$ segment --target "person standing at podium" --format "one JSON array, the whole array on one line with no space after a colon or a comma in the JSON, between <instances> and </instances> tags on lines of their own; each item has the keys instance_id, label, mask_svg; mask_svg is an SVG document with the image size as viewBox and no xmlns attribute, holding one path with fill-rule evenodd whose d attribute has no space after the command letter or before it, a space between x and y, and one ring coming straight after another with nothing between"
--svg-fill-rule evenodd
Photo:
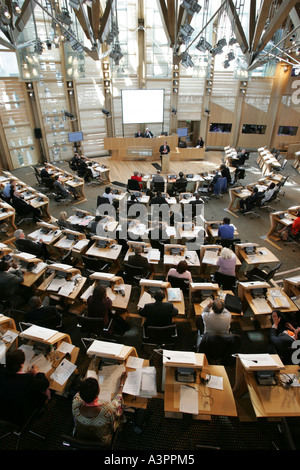
<instances>
[{"instance_id":1,"label":"person standing at podium","mask_svg":"<svg viewBox=\"0 0 300 470\"><path fill-rule=\"evenodd\" d=\"M163 145L161 145L159 149L161 162L162 164L162 156L165 155L169 154L170 150L170 148L168 144L167 145L167 141L165 141Z\"/></svg>"},{"instance_id":2,"label":"person standing at podium","mask_svg":"<svg viewBox=\"0 0 300 470\"><path fill-rule=\"evenodd\" d=\"M143 138L144 137L143 133L139 130L135 133L135 138Z\"/></svg>"}]
</instances>

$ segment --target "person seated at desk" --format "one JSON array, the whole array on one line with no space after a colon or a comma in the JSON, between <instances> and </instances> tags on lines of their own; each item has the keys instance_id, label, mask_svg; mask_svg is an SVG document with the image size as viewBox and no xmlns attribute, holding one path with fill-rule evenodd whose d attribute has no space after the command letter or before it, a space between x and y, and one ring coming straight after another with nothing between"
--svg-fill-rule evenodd
<instances>
[{"instance_id":1,"label":"person seated at desk","mask_svg":"<svg viewBox=\"0 0 300 470\"><path fill-rule=\"evenodd\" d=\"M65 211L61 211L59 214L59 219L58 217L57 223L58 225L61 230L66 229L73 230L74 228L72 224L71 223L67 221L68 217L67 212Z\"/></svg>"},{"instance_id":2,"label":"person seated at desk","mask_svg":"<svg viewBox=\"0 0 300 470\"><path fill-rule=\"evenodd\" d=\"M146 330L148 326L158 326L156 327L165 326L170 326L173 322L173 317L178 314L178 309L170 302L163 302L165 295L164 290L158 290L154 295L155 303L149 303L145 304L143 308L138 311L138 314L146 319L145 324Z\"/></svg>"},{"instance_id":3,"label":"person seated at desk","mask_svg":"<svg viewBox=\"0 0 300 470\"><path fill-rule=\"evenodd\" d=\"M232 160L231 166L237 168L243 166L248 155L247 154L245 149L242 149L241 153L238 154L236 158Z\"/></svg>"},{"instance_id":4,"label":"person seated at desk","mask_svg":"<svg viewBox=\"0 0 300 470\"><path fill-rule=\"evenodd\" d=\"M187 184L187 180L184 176L183 172L180 172L179 175L179 179L178 177L175 183L175 185L180 184Z\"/></svg>"},{"instance_id":5,"label":"person seated at desk","mask_svg":"<svg viewBox=\"0 0 300 470\"><path fill-rule=\"evenodd\" d=\"M79 197L76 193L76 189L70 186L68 187L71 189L66 189L63 184L63 183L59 181L59 175L56 175L54 179L54 186L56 189L59 195L63 198L68 198L70 194L70 191L73 195L74 199L78 199Z\"/></svg>"},{"instance_id":6,"label":"person seated at desk","mask_svg":"<svg viewBox=\"0 0 300 470\"><path fill-rule=\"evenodd\" d=\"M62 316L59 312L55 306L50 306L50 299L47 295L43 300L38 296L34 296L29 299L29 304L30 310L25 313L25 321L33 324L50 328L57 328L61 326L62 320Z\"/></svg>"},{"instance_id":7,"label":"person seated at desk","mask_svg":"<svg viewBox=\"0 0 300 470\"><path fill-rule=\"evenodd\" d=\"M218 272L223 273L221 274L232 276L236 276L235 270L236 268L236 256L234 252L231 249L224 247L221 251L220 255L217 260L217 262Z\"/></svg>"},{"instance_id":8,"label":"person seated at desk","mask_svg":"<svg viewBox=\"0 0 300 470\"><path fill-rule=\"evenodd\" d=\"M11 203L17 214L23 216L30 214L32 214L34 223L35 222L37 222L41 216L41 213L39 209L32 206L23 199L22 195L18 191L14 191L11 201Z\"/></svg>"},{"instance_id":9,"label":"person seated at desk","mask_svg":"<svg viewBox=\"0 0 300 470\"><path fill-rule=\"evenodd\" d=\"M291 351L289 351L294 341L300 339L300 328L293 325L289 320L286 314L277 310L272 310L272 325L270 329L270 333L269 340L271 352L272 354L272 349L275 348L276 353L285 360L290 361L291 359Z\"/></svg>"},{"instance_id":10,"label":"person seated at desk","mask_svg":"<svg viewBox=\"0 0 300 470\"><path fill-rule=\"evenodd\" d=\"M0 369L0 419L15 423L20 426L24 424L36 408L40 408L50 399L49 382L44 373L40 372L37 366L33 365L29 372L23 370L25 359L25 353L20 348L6 354L6 366Z\"/></svg>"},{"instance_id":11,"label":"person seated at desk","mask_svg":"<svg viewBox=\"0 0 300 470\"><path fill-rule=\"evenodd\" d=\"M220 169L221 173L221 177L226 177L227 181L227 186L229 186L230 185L232 180L231 177L230 171L228 167L227 168L225 164L221 164Z\"/></svg>"},{"instance_id":12,"label":"person seated at desk","mask_svg":"<svg viewBox=\"0 0 300 470\"><path fill-rule=\"evenodd\" d=\"M252 209L256 204L257 200L259 196L259 192L257 187L254 187L250 196L245 199L241 199L240 202L240 212L247 212L252 210Z\"/></svg>"},{"instance_id":13,"label":"person seated at desk","mask_svg":"<svg viewBox=\"0 0 300 470\"><path fill-rule=\"evenodd\" d=\"M78 176L80 177L84 177L88 166L85 160L81 157L80 156L79 161L77 166Z\"/></svg>"},{"instance_id":14,"label":"person seated at desk","mask_svg":"<svg viewBox=\"0 0 300 470\"><path fill-rule=\"evenodd\" d=\"M116 197L112 192L111 188L108 185L105 189L105 191L102 195L102 197L107 199L108 201L108 203L113 204L113 202Z\"/></svg>"},{"instance_id":15,"label":"person seated at desk","mask_svg":"<svg viewBox=\"0 0 300 470\"><path fill-rule=\"evenodd\" d=\"M269 201L272 197L274 193L276 190L276 185L273 181L265 192L262 199L261 198L261 203L262 205Z\"/></svg>"},{"instance_id":16,"label":"person seated at desk","mask_svg":"<svg viewBox=\"0 0 300 470\"><path fill-rule=\"evenodd\" d=\"M125 371L121 376L120 385L117 394L111 401L103 400L99 399L100 390L99 381L95 378L89 377L82 381L79 388L79 392L74 397L72 403L72 412L76 428L76 438L81 439L94 441L98 439L105 446L109 447L112 442L113 435L119 426L123 424L124 418L122 403L122 393L127 375Z\"/></svg>"},{"instance_id":17,"label":"person seated at desk","mask_svg":"<svg viewBox=\"0 0 300 470\"><path fill-rule=\"evenodd\" d=\"M149 204L150 206L155 205L163 205L165 204L169 206L168 202L167 201L163 195L162 197L162 193L161 191L157 191L156 196L154 196L151 200Z\"/></svg>"},{"instance_id":18,"label":"person seated at desk","mask_svg":"<svg viewBox=\"0 0 300 470\"><path fill-rule=\"evenodd\" d=\"M0 261L0 295L2 300L7 300L12 298L17 292L24 279L22 270L17 267L19 266L15 263L11 263L6 260L2 258Z\"/></svg>"},{"instance_id":19,"label":"person seated at desk","mask_svg":"<svg viewBox=\"0 0 300 470\"><path fill-rule=\"evenodd\" d=\"M46 179L52 178L51 177L51 176L49 172L50 168L48 165L45 165L40 172L40 177L43 179L41 180Z\"/></svg>"},{"instance_id":20,"label":"person seated at desk","mask_svg":"<svg viewBox=\"0 0 300 470\"><path fill-rule=\"evenodd\" d=\"M147 128L146 128L144 136L146 138L153 138L153 133Z\"/></svg>"},{"instance_id":21,"label":"person seated at desk","mask_svg":"<svg viewBox=\"0 0 300 470\"><path fill-rule=\"evenodd\" d=\"M148 233L148 237L153 248L157 248L158 246L163 252L164 248L162 244L160 247L156 242L169 243L170 239L170 237L167 232L166 228L166 224L161 222L162 221L154 221L152 226L149 230Z\"/></svg>"},{"instance_id":22,"label":"person seated at desk","mask_svg":"<svg viewBox=\"0 0 300 470\"><path fill-rule=\"evenodd\" d=\"M154 183L162 183L164 182L164 178L161 174L161 170L157 170L157 172L154 176L153 174L152 181Z\"/></svg>"},{"instance_id":23,"label":"person seated at desk","mask_svg":"<svg viewBox=\"0 0 300 470\"><path fill-rule=\"evenodd\" d=\"M276 233L280 235L283 240L288 240L289 235L294 236L294 237L298 235L300 228L300 210L298 210L295 218L291 226L285 227L277 232Z\"/></svg>"},{"instance_id":24,"label":"person seated at desk","mask_svg":"<svg viewBox=\"0 0 300 470\"><path fill-rule=\"evenodd\" d=\"M134 173L131 177L131 180L135 180L139 182L140 189L142 189L142 173L141 175L138 171L134 171Z\"/></svg>"},{"instance_id":25,"label":"person seated at desk","mask_svg":"<svg viewBox=\"0 0 300 470\"><path fill-rule=\"evenodd\" d=\"M168 277L171 276L178 278L187 280L192 283L192 277L191 273L188 269L188 264L185 260L181 260L177 265L176 268L172 268L168 271L166 280L168 281Z\"/></svg>"},{"instance_id":26,"label":"person seated at desk","mask_svg":"<svg viewBox=\"0 0 300 470\"><path fill-rule=\"evenodd\" d=\"M149 264L147 258L142 256L142 246L140 245L135 245L133 249L134 253L128 256L128 264L132 266L141 267L144 269L144 275L146 275L150 270Z\"/></svg>"},{"instance_id":27,"label":"person seated at desk","mask_svg":"<svg viewBox=\"0 0 300 470\"><path fill-rule=\"evenodd\" d=\"M14 180L10 180L10 182L6 184L3 190L2 195L8 203L11 200L15 191L15 182Z\"/></svg>"},{"instance_id":28,"label":"person seated at desk","mask_svg":"<svg viewBox=\"0 0 300 470\"><path fill-rule=\"evenodd\" d=\"M87 316L94 318L102 318L104 323L104 327L108 326L110 319L112 307L112 303L111 299L107 295L107 290L105 286L96 285L93 291L92 295L89 296L87 300Z\"/></svg>"},{"instance_id":29,"label":"person seated at desk","mask_svg":"<svg viewBox=\"0 0 300 470\"><path fill-rule=\"evenodd\" d=\"M186 141L181 140L181 138L179 138L178 145L179 148L187 148L187 144Z\"/></svg>"},{"instance_id":30,"label":"person seated at desk","mask_svg":"<svg viewBox=\"0 0 300 470\"><path fill-rule=\"evenodd\" d=\"M204 309L201 316L203 321L204 329L204 333L213 333L228 334L230 329L231 319L231 313L224 307L224 303L221 299L217 299L210 302Z\"/></svg>"},{"instance_id":31,"label":"person seated at desk","mask_svg":"<svg viewBox=\"0 0 300 470\"><path fill-rule=\"evenodd\" d=\"M220 239L223 240L233 240L234 238L234 226L230 224L230 218L226 217L223 219L223 223L219 226L218 231L218 237L222 238Z\"/></svg>"},{"instance_id":32,"label":"person seated at desk","mask_svg":"<svg viewBox=\"0 0 300 470\"><path fill-rule=\"evenodd\" d=\"M135 133L135 138L143 138L144 137L143 133L139 130Z\"/></svg>"},{"instance_id":33,"label":"person seated at desk","mask_svg":"<svg viewBox=\"0 0 300 470\"><path fill-rule=\"evenodd\" d=\"M197 142L196 144L196 148L203 148L204 146L204 141L202 137L200 137Z\"/></svg>"},{"instance_id":34,"label":"person seated at desk","mask_svg":"<svg viewBox=\"0 0 300 470\"><path fill-rule=\"evenodd\" d=\"M47 246L42 243L43 242L31 240L25 236L24 231L21 229L17 229L14 233L14 237L16 238L15 243L16 247L20 250L34 255L38 258L45 258L45 260L48 256Z\"/></svg>"},{"instance_id":35,"label":"person seated at desk","mask_svg":"<svg viewBox=\"0 0 300 470\"><path fill-rule=\"evenodd\" d=\"M80 155L76 152L70 162L71 167L73 171L77 171L78 167L80 164Z\"/></svg>"}]
</instances>

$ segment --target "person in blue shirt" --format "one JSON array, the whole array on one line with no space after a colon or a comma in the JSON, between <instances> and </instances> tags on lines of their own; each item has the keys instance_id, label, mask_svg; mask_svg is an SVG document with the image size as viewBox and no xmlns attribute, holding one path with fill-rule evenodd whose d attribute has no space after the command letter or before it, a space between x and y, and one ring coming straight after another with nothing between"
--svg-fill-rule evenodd
<instances>
[{"instance_id":1,"label":"person in blue shirt","mask_svg":"<svg viewBox=\"0 0 300 470\"><path fill-rule=\"evenodd\" d=\"M233 240L234 236L234 226L230 224L230 219L227 217L226 216L223 220L223 224L219 226L218 232L218 236L222 239L221 240L227 239L225 240Z\"/></svg>"},{"instance_id":2,"label":"person in blue shirt","mask_svg":"<svg viewBox=\"0 0 300 470\"><path fill-rule=\"evenodd\" d=\"M2 195L6 198L10 200L12 197L13 193L15 189L15 182L14 180L10 180L10 182L5 185Z\"/></svg>"}]
</instances>

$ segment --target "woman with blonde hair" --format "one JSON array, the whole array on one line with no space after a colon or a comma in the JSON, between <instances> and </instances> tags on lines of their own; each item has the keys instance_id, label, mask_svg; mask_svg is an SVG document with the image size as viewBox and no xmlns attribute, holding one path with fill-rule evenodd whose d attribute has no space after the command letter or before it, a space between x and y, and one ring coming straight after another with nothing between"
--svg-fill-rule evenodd
<instances>
[{"instance_id":1,"label":"woman with blonde hair","mask_svg":"<svg viewBox=\"0 0 300 470\"><path fill-rule=\"evenodd\" d=\"M58 221L57 222L59 226L59 228L63 230L64 229L68 229L72 230L73 228L72 224L70 224L67 220L68 217L67 212L63 211L61 211L59 215Z\"/></svg>"},{"instance_id":2,"label":"woman with blonde hair","mask_svg":"<svg viewBox=\"0 0 300 470\"><path fill-rule=\"evenodd\" d=\"M236 260L236 256L232 250L228 248L224 247L221 251L220 255L217 261L218 272L222 273L222 274L231 276L235 276Z\"/></svg>"}]
</instances>

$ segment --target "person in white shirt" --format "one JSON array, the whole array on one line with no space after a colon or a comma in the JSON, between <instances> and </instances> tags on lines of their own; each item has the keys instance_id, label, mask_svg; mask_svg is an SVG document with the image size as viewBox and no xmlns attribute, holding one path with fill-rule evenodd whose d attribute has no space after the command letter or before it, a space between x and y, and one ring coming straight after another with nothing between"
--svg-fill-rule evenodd
<instances>
[{"instance_id":1,"label":"person in white shirt","mask_svg":"<svg viewBox=\"0 0 300 470\"><path fill-rule=\"evenodd\" d=\"M113 200L117 197L111 192L111 188L106 186L105 191L102 196L103 197L108 199L111 204L113 203Z\"/></svg>"},{"instance_id":2,"label":"person in white shirt","mask_svg":"<svg viewBox=\"0 0 300 470\"><path fill-rule=\"evenodd\" d=\"M264 194L264 196L262 200L261 199L261 204L263 204L269 201L273 195L276 190L276 184L273 182L272 182L269 187Z\"/></svg>"},{"instance_id":3,"label":"person in white shirt","mask_svg":"<svg viewBox=\"0 0 300 470\"><path fill-rule=\"evenodd\" d=\"M229 334L230 327L231 321L231 314L224 306L224 302L220 299L216 299L208 304L204 309L202 313L202 317L204 328L204 333L212 333Z\"/></svg>"}]
</instances>

